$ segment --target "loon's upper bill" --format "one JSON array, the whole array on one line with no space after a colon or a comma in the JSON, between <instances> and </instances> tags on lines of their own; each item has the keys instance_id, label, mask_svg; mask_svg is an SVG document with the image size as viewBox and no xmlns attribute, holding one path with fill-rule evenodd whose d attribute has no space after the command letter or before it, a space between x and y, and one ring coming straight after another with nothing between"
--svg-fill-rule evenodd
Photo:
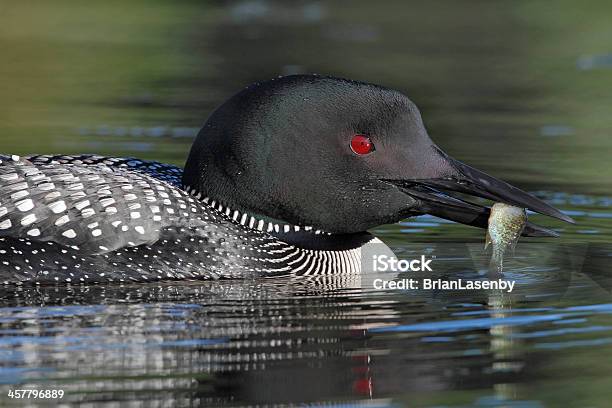
<instances>
[{"instance_id":1,"label":"loon's upper bill","mask_svg":"<svg viewBox=\"0 0 612 408\"><path fill-rule=\"evenodd\" d=\"M532 195L449 157L430 140L415 104L399 92L371 84L314 75L295 75L255 84L234 95L211 115L194 142L184 169L156 162L91 155L63 156L0 156L0 283L71 283L149 281L168 279L208 279L282 275L329 276L360 272L360 248L373 240L367 229L418 214L429 214L485 229L490 208L467 200L467 195L503 202L573 223L571 218ZM528 223L523 236L555 236L553 231Z\"/></svg>"}]
</instances>

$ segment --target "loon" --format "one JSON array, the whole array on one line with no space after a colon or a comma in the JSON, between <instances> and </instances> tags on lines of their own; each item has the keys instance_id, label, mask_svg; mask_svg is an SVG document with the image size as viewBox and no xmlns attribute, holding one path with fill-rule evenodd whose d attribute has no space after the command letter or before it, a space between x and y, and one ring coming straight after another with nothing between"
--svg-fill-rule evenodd
<instances>
[{"instance_id":1,"label":"loon","mask_svg":"<svg viewBox=\"0 0 612 408\"><path fill-rule=\"evenodd\" d=\"M361 269L361 249L378 240L366 230L416 215L429 214L486 229L490 208L465 200L466 194L522 207L569 222L574 220L532 195L449 157L429 138L417 107L403 93L377 85L318 75L292 75L254 84L237 93L213 112L196 137L184 168L152 161L92 155L59 156L55 155L0 156L0 282L7 284L76 284L285 276L320 276L359 273ZM555 232L528 222L523 234L529 236L551 236Z\"/></svg>"}]
</instances>

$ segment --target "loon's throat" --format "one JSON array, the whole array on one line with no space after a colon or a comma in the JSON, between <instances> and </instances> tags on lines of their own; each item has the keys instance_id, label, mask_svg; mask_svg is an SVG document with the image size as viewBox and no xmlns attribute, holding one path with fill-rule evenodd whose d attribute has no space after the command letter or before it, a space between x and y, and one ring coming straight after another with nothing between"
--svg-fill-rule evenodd
<instances>
[{"instance_id":1,"label":"loon's throat","mask_svg":"<svg viewBox=\"0 0 612 408\"><path fill-rule=\"evenodd\" d=\"M371 234L366 232L349 234L335 234L317 229L311 226L297 225L245 210L227 204L220 200L212 198L189 186L184 186L184 190L214 211L222 214L246 228L254 231L265 232L285 242L305 249L322 250L345 250L359 247L373 238Z\"/></svg>"},{"instance_id":2,"label":"loon's throat","mask_svg":"<svg viewBox=\"0 0 612 408\"><path fill-rule=\"evenodd\" d=\"M188 193L196 198L200 201L216 211L224 214L231 219L247 228L264 232L280 234L280 233L303 232L316 235L331 235L331 233L316 229L311 226L296 225L264 215L243 209L235 205L229 205L222 200L211 197L190 186L184 186L183 189Z\"/></svg>"}]
</instances>

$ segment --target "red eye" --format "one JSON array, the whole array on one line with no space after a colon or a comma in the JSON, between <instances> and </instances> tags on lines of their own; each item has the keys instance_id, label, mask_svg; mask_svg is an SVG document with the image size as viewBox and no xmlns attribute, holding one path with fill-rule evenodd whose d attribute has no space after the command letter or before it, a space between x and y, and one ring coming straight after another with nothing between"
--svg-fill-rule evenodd
<instances>
[{"instance_id":1,"label":"red eye","mask_svg":"<svg viewBox=\"0 0 612 408\"><path fill-rule=\"evenodd\" d=\"M375 150L374 145L368 137L363 135L354 135L351 141L351 148L356 154L360 155L364 155L372 152Z\"/></svg>"}]
</instances>

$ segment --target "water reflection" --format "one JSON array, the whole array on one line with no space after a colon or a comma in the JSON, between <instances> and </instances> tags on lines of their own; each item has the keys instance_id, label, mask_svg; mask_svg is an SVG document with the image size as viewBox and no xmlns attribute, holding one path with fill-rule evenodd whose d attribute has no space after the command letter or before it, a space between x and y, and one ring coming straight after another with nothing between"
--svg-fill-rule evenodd
<instances>
[{"instance_id":1,"label":"water reflection","mask_svg":"<svg viewBox=\"0 0 612 408\"><path fill-rule=\"evenodd\" d=\"M66 389L70 401L100 401L112 396L113 400L161 401L173 398L194 403L289 402L392 397L392 402L415 396L419 398L453 390L491 389L494 399L515 400L521 389L547 371L551 359L562 365L572 363L554 356L559 350L583 348L583 358L598 358L588 347L605 347L610 342L612 325L600 322L612 313L609 291L599 290L596 283L570 267L545 270L520 268L521 256L540 256L551 249L539 246L539 251L530 248L512 261L507 279L516 279L522 289L511 293L488 291L417 292L379 291L360 286L365 280L328 283L282 280L224 281L181 284L72 287L4 288L1 303L14 305L1 308L0 381L5 384L45 384ZM479 278L456 261L474 262L473 247L447 244L433 249L443 265L447 255L454 260L438 270L434 277L446 279ZM582 303L585 293L591 303Z\"/></svg>"}]
</instances>

